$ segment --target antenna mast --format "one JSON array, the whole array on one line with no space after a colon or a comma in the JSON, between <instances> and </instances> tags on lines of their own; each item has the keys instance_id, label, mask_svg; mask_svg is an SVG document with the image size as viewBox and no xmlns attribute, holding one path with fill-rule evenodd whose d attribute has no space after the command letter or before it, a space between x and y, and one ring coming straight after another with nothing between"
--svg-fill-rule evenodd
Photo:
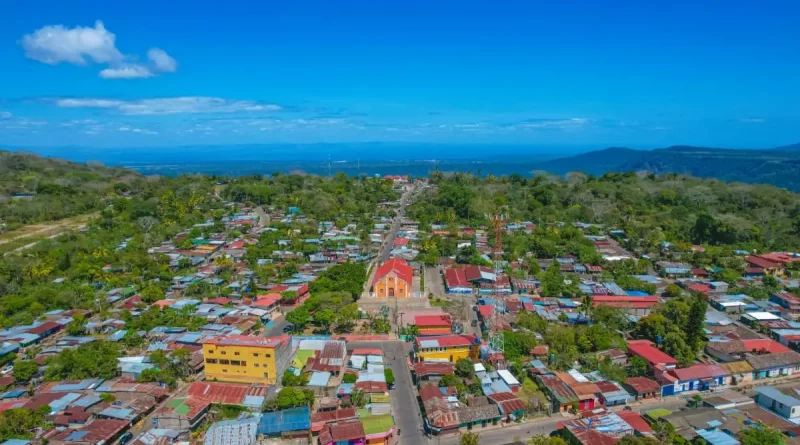
<instances>
[{"instance_id":1,"label":"antenna mast","mask_svg":"<svg viewBox=\"0 0 800 445\"><path fill-rule=\"evenodd\" d=\"M501 324L501 315L499 309L503 306L501 303L503 297L501 293L499 280L502 269L501 265L502 255L502 238L504 226L504 222L506 218L505 214L500 213L491 217L493 224L495 240L493 251L494 293L493 291L494 305L489 325L490 347L492 355L499 355L502 364L498 367L504 369L504 339L503 330Z\"/></svg>"}]
</instances>

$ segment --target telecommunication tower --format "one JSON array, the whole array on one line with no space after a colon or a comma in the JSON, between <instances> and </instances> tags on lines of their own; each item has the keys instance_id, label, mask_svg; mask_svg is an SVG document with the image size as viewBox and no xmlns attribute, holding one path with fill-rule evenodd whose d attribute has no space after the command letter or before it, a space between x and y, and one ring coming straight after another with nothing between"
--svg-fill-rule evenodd
<instances>
[{"instance_id":1,"label":"telecommunication tower","mask_svg":"<svg viewBox=\"0 0 800 445\"><path fill-rule=\"evenodd\" d=\"M493 265L494 281L493 296L495 303L490 319L489 328L489 338L492 354L501 357L501 363L504 363L504 338L500 310L502 306L503 296L501 292L499 278L502 271L501 263L502 257L502 238L504 227L504 222L507 217L505 214L499 213L491 218L493 223L495 242L493 249Z\"/></svg>"}]
</instances>

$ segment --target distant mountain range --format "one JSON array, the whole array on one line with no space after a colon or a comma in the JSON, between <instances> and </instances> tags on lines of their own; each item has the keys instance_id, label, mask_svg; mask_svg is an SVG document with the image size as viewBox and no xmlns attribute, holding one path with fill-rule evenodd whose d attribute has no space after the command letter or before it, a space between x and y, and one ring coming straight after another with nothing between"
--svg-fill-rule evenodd
<instances>
[{"instance_id":1,"label":"distant mountain range","mask_svg":"<svg viewBox=\"0 0 800 445\"><path fill-rule=\"evenodd\" d=\"M776 148L753 150L710 148L686 146L675 146L663 149L647 150L638 150L626 148L611 148L588 152L574 156L550 160L538 163L537 169L557 174L578 171L593 175L601 175L609 172L650 171L658 174L671 172L721 180L731 182L764 183L786 188L795 191L800 191L800 143Z\"/></svg>"}]
</instances>

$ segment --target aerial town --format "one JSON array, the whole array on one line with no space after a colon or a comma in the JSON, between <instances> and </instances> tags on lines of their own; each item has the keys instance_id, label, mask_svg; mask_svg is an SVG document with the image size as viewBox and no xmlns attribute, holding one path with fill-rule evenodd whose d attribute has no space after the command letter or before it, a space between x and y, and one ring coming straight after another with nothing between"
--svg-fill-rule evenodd
<instances>
[{"instance_id":1,"label":"aerial town","mask_svg":"<svg viewBox=\"0 0 800 445\"><path fill-rule=\"evenodd\" d=\"M417 216L438 185L427 179L388 176L374 179L391 199L378 202L366 222L363 215L341 213L331 220L313 219L301 205L253 205L252 191L231 183L214 185L215 217L176 229L169 239L142 247L159 268L155 275L123 254L137 242L132 236L118 239L112 253L90 250L86 262L103 265L51 280L53 270L25 272L47 276L49 290L81 279L102 297L79 308L50 310L34 300L23 300L35 317L15 324L7 309L2 322L0 432L8 438L3 444L97 445L414 444L514 443L608 445L636 437L677 444L737 445L757 426L780 433L786 443L800 443L800 300L797 294L800 254L738 250L725 257L709 254L707 245L658 241L649 249L639 249L631 234L612 226L555 220L517 221L498 211L485 225L460 225L452 218L431 222ZM158 222L140 216L137 223L144 233ZM23 433L9 432L11 415ZM74 254L70 271L82 260ZM78 234L98 229L83 226Z\"/></svg>"}]
</instances>

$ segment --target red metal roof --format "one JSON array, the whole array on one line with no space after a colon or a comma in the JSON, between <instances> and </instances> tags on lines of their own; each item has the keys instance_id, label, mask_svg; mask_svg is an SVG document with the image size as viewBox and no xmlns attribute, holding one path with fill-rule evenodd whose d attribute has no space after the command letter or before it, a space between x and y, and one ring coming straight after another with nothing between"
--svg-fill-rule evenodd
<instances>
[{"instance_id":1,"label":"red metal roof","mask_svg":"<svg viewBox=\"0 0 800 445\"><path fill-rule=\"evenodd\" d=\"M749 264L765 269L773 269L778 267L780 265L761 257L755 256L745 256L745 261Z\"/></svg>"},{"instance_id":2,"label":"red metal roof","mask_svg":"<svg viewBox=\"0 0 800 445\"><path fill-rule=\"evenodd\" d=\"M442 315L418 315L414 317L414 323L416 326L435 327L451 327L451 320L450 315L444 314Z\"/></svg>"},{"instance_id":3,"label":"red metal roof","mask_svg":"<svg viewBox=\"0 0 800 445\"><path fill-rule=\"evenodd\" d=\"M640 433L652 433L653 431L649 424L635 411L622 410L617 412L617 415L623 419L627 423L636 431Z\"/></svg>"},{"instance_id":4,"label":"red metal roof","mask_svg":"<svg viewBox=\"0 0 800 445\"><path fill-rule=\"evenodd\" d=\"M661 390L661 386L655 381L651 379L644 377L631 377L626 379L625 383L635 390L638 394L655 393L659 393Z\"/></svg>"},{"instance_id":5,"label":"red metal roof","mask_svg":"<svg viewBox=\"0 0 800 445\"><path fill-rule=\"evenodd\" d=\"M375 273L373 284L393 272L395 273L398 278L404 281L409 285L412 283L413 277L413 270L404 259L394 258L379 266Z\"/></svg>"},{"instance_id":6,"label":"red metal roof","mask_svg":"<svg viewBox=\"0 0 800 445\"><path fill-rule=\"evenodd\" d=\"M91 422L79 430L88 433L75 442L84 443L93 443L95 444L107 441L129 426L131 422L124 420L98 419ZM76 431L71 429L67 429L62 432L52 437L50 441L59 441L63 442Z\"/></svg>"},{"instance_id":7,"label":"red metal roof","mask_svg":"<svg viewBox=\"0 0 800 445\"><path fill-rule=\"evenodd\" d=\"M415 340L418 345L422 342L436 341L440 347L451 346L468 346L474 343L477 337L469 335L442 335L444 336L427 337L423 338L417 337Z\"/></svg>"},{"instance_id":8,"label":"red metal roof","mask_svg":"<svg viewBox=\"0 0 800 445\"><path fill-rule=\"evenodd\" d=\"M56 330L61 328L61 325L52 321L47 321L36 327L27 330L27 332L33 334L40 335L52 330Z\"/></svg>"},{"instance_id":9,"label":"red metal roof","mask_svg":"<svg viewBox=\"0 0 800 445\"><path fill-rule=\"evenodd\" d=\"M375 355L382 356L383 354L382 350L377 348L357 348L353 350L352 355Z\"/></svg>"},{"instance_id":10,"label":"red metal roof","mask_svg":"<svg viewBox=\"0 0 800 445\"><path fill-rule=\"evenodd\" d=\"M404 238L400 237L395 239L393 244L396 246L408 245L409 241L407 238Z\"/></svg>"},{"instance_id":11,"label":"red metal roof","mask_svg":"<svg viewBox=\"0 0 800 445\"><path fill-rule=\"evenodd\" d=\"M254 306L261 307L270 307L281 301L281 295L277 293L271 293L264 295L257 295L256 300L252 305Z\"/></svg>"},{"instance_id":12,"label":"red metal roof","mask_svg":"<svg viewBox=\"0 0 800 445\"><path fill-rule=\"evenodd\" d=\"M493 312L493 307L490 305L479 305L478 307L478 311L483 319L491 316Z\"/></svg>"},{"instance_id":13,"label":"red metal roof","mask_svg":"<svg viewBox=\"0 0 800 445\"><path fill-rule=\"evenodd\" d=\"M677 365L677 360L656 348L650 340L632 340L628 342L628 353L635 355L640 356L646 360L652 365L657 365L661 364L666 365L672 364L673 365Z\"/></svg>"},{"instance_id":14,"label":"red metal roof","mask_svg":"<svg viewBox=\"0 0 800 445\"><path fill-rule=\"evenodd\" d=\"M469 288L471 285L467 280L463 268L450 268L445 270L445 278L448 288L463 287Z\"/></svg>"},{"instance_id":15,"label":"red metal roof","mask_svg":"<svg viewBox=\"0 0 800 445\"><path fill-rule=\"evenodd\" d=\"M349 421L330 426L330 434L334 442L353 441L351 440L362 439L366 437L361 421Z\"/></svg>"},{"instance_id":16,"label":"red metal roof","mask_svg":"<svg viewBox=\"0 0 800 445\"><path fill-rule=\"evenodd\" d=\"M417 376L420 377L431 375L443 375L454 374L454 367L453 363L447 362L440 363L436 362L419 362L414 365L414 371Z\"/></svg>"},{"instance_id":17,"label":"red metal roof","mask_svg":"<svg viewBox=\"0 0 800 445\"><path fill-rule=\"evenodd\" d=\"M318 412L311 415L312 431L320 431L327 423L336 422L344 420L349 420L357 418L357 414L355 408L347 408L343 409L339 409L331 411Z\"/></svg>"},{"instance_id":18,"label":"red metal roof","mask_svg":"<svg viewBox=\"0 0 800 445\"><path fill-rule=\"evenodd\" d=\"M741 340L744 346L750 351L765 351L771 354L773 353L788 352L792 350L776 341L769 339L751 339L749 340Z\"/></svg>"},{"instance_id":19,"label":"red metal roof","mask_svg":"<svg viewBox=\"0 0 800 445\"><path fill-rule=\"evenodd\" d=\"M731 373L718 365L710 365L698 364L689 367L671 370L670 372L681 381L687 381L704 379L709 378L729 375Z\"/></svg>"},{"instance_id":20,"label":"red metal roof","mask_svg":"<svg viewBox=\"0 0 800 445\"><path fill-rule=\"evenodd\" d=\"M357 382L354 386L355 389L359 389L366 393L384 393L388 391L388 387L387 383L383 382L373 381L360 381L362 382Z\"/></svg>"},{"instance_id":21,"label":"red metal roof","mask_svg":"<svg viewBox=\"0 0 800 445\"><path fill-rule=\"evenodd\" d=\"M275 348L289 341L289 336L285 335L274 337L262 337L243 335L230 335L228 336L207 339L202 343L220 346L228 345L231 346L247 346L254 347Z\"/></svg>"},{"instance_id":22,"label":"red metal roof","mask_svg":"<svg viewBox=\"0 0 800 445\"><path fill-rule=\"evenodd\" d=\"M689 290L697 292L705 293L711 291L712 289L709 285L705 284L693 284L688 287Z\"/></svg>"}]
</instances>

